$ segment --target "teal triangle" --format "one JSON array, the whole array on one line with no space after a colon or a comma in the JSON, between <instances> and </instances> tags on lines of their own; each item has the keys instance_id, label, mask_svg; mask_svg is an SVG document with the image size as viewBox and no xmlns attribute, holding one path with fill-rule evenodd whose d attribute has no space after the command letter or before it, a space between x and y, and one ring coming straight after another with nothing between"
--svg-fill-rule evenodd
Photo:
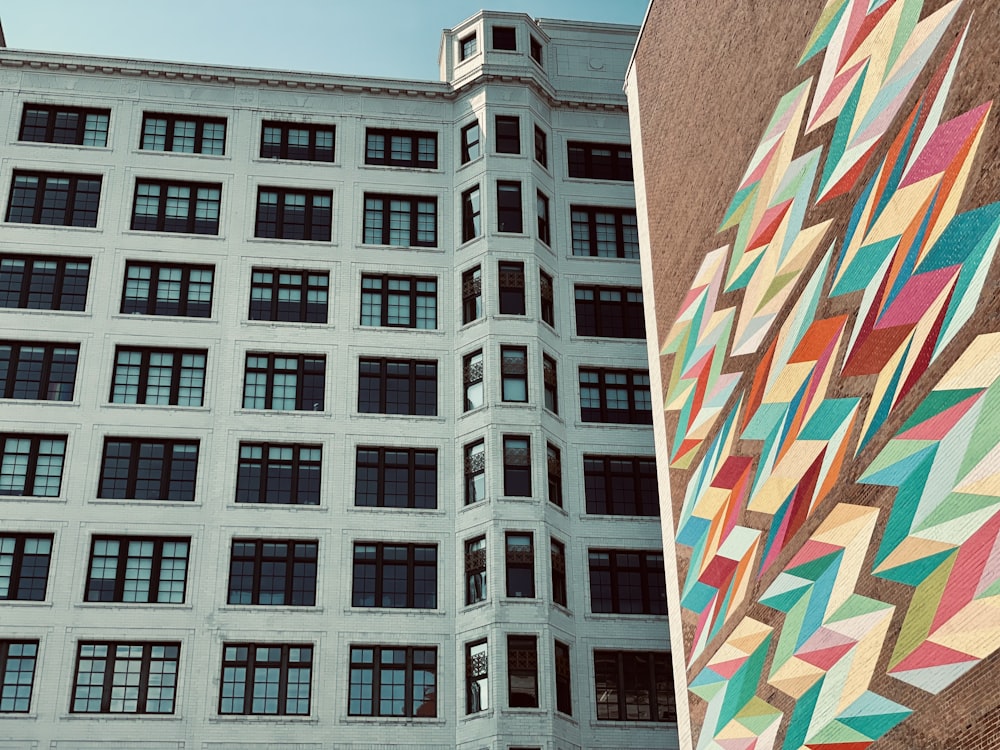
<instances>
[{"instance_id":1,"label":"teal triangle","mask_svg":"<svg viewBox=\"0 0 1000 750\"><path fill-rule=\"evenodd\" d=\"M932 554L920 559L889 569L877 573L873 572L873 576L914 587L919 585L938 569L942 562L953 554L953 550L949 549Z\"/></svg>"}]
</instances>

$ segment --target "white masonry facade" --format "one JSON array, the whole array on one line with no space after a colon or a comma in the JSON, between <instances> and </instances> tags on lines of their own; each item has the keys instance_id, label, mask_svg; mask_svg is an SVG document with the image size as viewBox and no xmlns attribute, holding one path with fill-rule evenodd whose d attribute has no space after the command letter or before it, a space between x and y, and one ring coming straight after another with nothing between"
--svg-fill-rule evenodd
<instances>
[{"instance_id":1,"label":"white masonry facade","mask_svg":"<svg viewBox=\"0 0 1000 750\"><path fill-rule=\"evenodd\" d=\"M439 83L105 58L0 48L0 684L0 750L221 750L666 748L676 741L628 121L622 83L638 28L483 12L442 34Z\"/></svg>"}]
</instances>

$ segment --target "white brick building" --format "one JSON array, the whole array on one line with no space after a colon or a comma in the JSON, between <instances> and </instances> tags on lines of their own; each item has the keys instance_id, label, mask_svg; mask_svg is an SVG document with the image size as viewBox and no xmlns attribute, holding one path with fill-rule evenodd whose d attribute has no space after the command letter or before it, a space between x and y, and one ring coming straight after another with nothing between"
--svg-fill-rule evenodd
<instances>
[{"instance_id":1,"label":"white brick building","mask_svg":"<svg viewBox=\"0 0 1000 750\"><path fill-rule=\"evenodd\" d=\"M663 748L675 742L630 152L622 79L638 29L484 12L443 33L440 82L391 80L0 50L0 423L0 750L426 748Z\"/></svg>"}]
</instances>

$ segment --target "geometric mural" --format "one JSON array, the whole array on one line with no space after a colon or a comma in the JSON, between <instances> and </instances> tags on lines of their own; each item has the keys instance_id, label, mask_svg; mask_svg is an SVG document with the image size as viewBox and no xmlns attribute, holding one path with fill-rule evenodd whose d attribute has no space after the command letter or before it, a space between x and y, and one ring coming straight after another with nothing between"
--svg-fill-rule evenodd
<instances>
[{"instance_id":1,"label":"geometric mural","mask_svg":"<svg viewBox=\"0 0 1000 750\"><path fill-rule=\"evenodd\" d=\"M717 226L728 238L706 253L661 345L671 482L682 487L674 543L689 550L679 589L686 622L695 626L685 634L688 690L704 705L698 748L863 750L909 716L913 709L871 687L890 679L936 694L1000 646L1000 311L991 332L954 351L979 307L1000 243L1000 203L969 207L966 193L980 176L980 147L990 131L991 101L953 103L963 45L976 19L952 28L964 0L943 1L925 16L923 0L828 0L799 61L815 70L781 96ZM894 604L857 592L880 581L908 593Z\"/></svg>"}]
</instances>

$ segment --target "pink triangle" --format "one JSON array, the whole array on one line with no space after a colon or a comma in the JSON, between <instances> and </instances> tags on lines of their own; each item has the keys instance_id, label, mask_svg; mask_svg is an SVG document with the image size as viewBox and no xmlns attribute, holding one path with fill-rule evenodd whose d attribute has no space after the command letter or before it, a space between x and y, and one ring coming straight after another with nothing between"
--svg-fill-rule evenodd
<instances>
[{"instance_id":1,"label":"pink triangle","mask_svg":"<svg viewBox=\"0 0 1000 750\"><path fill-rule=\"evenodd\" d=\"M704 290L708 289L709 284L691 288L683 300L679 308L682 313L700 297Z\"/></svg>"},{"instance_id":2,"label":"pink triangle","mask_svg":"<svg viewBox=\"0 0 1000 750\"><path fill-rule=\"evenodd\" d=\"M855 79L855 75L860 68L866 64L867 60L863 60L850 68L835 76L827 90L823 99L812 120L809 124L810 129L814 126L815 121L821 116L844 87Z\"/></svg>"},{"instance_id":3,"label":"pink triangle","mask_svg":"<svg viewBox=\"0 0 1000 750\"><path fill-rule=\"evenodd\" d=\"M943 439L972 407L981 400L984 392L980 391L957 403L945 410L897 435L895 439L900 440L926 440L939 441Z\"/></svg>"},{"instance_id":4,"label":"pink triangle","mask_svg":"<svg viewBox=\"0 0 1000 750\"><path fill-rule=\"evenodd\" d=\"M918 157L900 184L900 189L926 178L946 171L950 166L975 130L979 127L989 111L992 103L988 102L937 127Z\"/></svg>"},{"instance_id":5,"label":"pink triangle","mask_svg":"<svg viewBox=\"0 0 1000 750\"><path fill-rule=\"evenodd\" d=\"M747 661L747 656L712 664L710 669L726 679L732 679L735 674Z\"/></svg>"},{"instance_id":6,"label":"pink triangle","mask_svg":"<svg viewBox=\"0 0 1000 750\"><path fill-rule=\"evenodd\" d=\"M890 674L898 672L903 672L926 668L931 668L954 664L960 664L975 660L972 656L946 647L931 641L924 641L916 649L890 670Z\"/></svg>"},{"instance_id":7,"label":"pink triangle","mask_svg":"<svg viewBox=\"0 0 1000 750\"><path fill-rule=\"evenodd\" d=\"M682 379L694 379L701 375L705 369L710 363L714 349L707 352L701 359L697 360L681 375Z\"/></svg>"},{"instance_id":8,"label":"pink triangle","mask_svg":"<svg viewBox=\"0 0 1000 750\"><path fill-rule=\"evenodd\" d=\"M800 548L796 554L784 569L788 570L832 553L841 551L843 547L810 539L809 538Z\"/></svg>"},{"instance_id":9,"label":"pink triangle","mask_svg":"<svg viewBox=\"0 0 1000 750\"><path fill-rule=\"evenodd\" d=\"M974 598L976 590L980 585L980 572L985 568L997 537L1000 533L1000 513L997 513L984 524L961 546L940 601L931 626L932 633L939 627L951 619Z\"/></svg>"},{"instance_id":10,"label":"pink triangle","mask_svg":"<svg viewBox=\"0 0 1000 750\"><path fill-rule=\"evenodd\" d=\"M880 315L875 325L875 329L880 329L912 325L918 322L945 288L960 274L961 266L955 265L912 276L905 284L887 310Z\"/></svg>"},{"instance_id":11,"label":"pink triangle","mask_svg":"<svg viewBox=\"0 0 1000 750\"><path fill-rule=\"evenodd\" d=\"M738 189L741 190L753 183L759 181L766 170L780 144L780 138L758 163L744 181L739 185Z\"/></svg>"}]
</instances>

